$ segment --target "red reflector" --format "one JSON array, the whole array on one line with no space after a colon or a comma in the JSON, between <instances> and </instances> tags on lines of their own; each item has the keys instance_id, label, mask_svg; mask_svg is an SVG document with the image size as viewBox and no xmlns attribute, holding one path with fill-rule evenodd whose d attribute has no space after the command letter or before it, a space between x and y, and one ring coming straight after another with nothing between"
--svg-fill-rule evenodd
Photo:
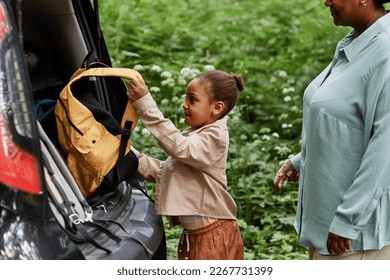
<instances>
[{"instance_id":1,"label":"red reflector","mask_svg":"<svg viewBox=\"0 0 390 280\"><path fill-rule=\"evenodd\" d=\"M41 193L41 185L39 173L39 168L37 159L35 157L14 144L9 134L8 133L2 113L0 111L0 183L27 192L34 194L37 194Z\"/></svg>"},{"instance_id":2,"label":"red reflector","mask_svg":"<svg viewBox=\"0 0 390 280\"><path fill-rule=\"evenodd\" d=\"M8 23L7 16L4 9L3 3L0 3L0 41L2 41L7 33L9 32L9 28Z\"/></svg>"}]
</instances>

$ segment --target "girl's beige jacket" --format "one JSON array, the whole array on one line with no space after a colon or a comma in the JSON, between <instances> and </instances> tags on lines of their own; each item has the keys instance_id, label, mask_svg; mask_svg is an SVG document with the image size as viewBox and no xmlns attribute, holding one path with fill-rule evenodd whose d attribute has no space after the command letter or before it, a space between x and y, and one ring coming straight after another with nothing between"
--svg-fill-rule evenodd
<instances>
[{"instance_id":1,"label":"girl's beige jacket","mask_svg":"<svg viewBox=\"0 0 390 280\"><path fill-rule=\"evenodd\" d=\"M142 148L142 143L132 143L134 152L139 160L138 172L145 180L157 183L155 196L156 204L156 212L161 215L171 216L171 226L177 224L172 218L176 216L196 215L220 219L236 219L236 204L227 190L226 165L229 143L229 136L226 117L196 130L189 128L181 133L170 120L164 117L149 93L133 103L145 127L156 137L160 145L169 156L165 161L149 157L139 152Z\"/></svg>"}]
</instances>

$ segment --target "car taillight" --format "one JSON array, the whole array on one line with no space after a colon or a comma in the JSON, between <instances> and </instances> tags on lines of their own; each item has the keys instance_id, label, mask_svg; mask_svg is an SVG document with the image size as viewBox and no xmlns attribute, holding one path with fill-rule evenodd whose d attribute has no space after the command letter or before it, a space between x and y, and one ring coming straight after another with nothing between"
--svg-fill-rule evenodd
<instances>
[{"instance_id":1,"label":"car taillight","mask_svg":"<svg viewBox=\"0 0 390 280\"><path fill-rule=\"evenodd\" d=\"M32 102L28 95L29 89L25 72L25 68L23 64L22 55L17 38L13 35L9 17L5 8L4 2L0 2L0 112L0 185L3 185L33 194L38 194L42 192L39 161L38 162L39 146L32 106Z\"/></svg>"}]
</instances>

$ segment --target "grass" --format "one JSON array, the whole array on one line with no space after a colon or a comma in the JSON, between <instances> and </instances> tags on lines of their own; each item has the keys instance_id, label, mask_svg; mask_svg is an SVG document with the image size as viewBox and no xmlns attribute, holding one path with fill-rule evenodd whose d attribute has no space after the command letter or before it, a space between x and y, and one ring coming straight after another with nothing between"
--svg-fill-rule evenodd
<instances>
[{"instance_id":1,"label":"grass","mask_svg":"<svg viewBox=\"0 0 390 280\"><path fill-rule=\"evenodd\" d=\"M302 116L302 97L305 87L331 60L337 41L345 35L349 29L334 26L328 9L323 5L323 1L301 0L292 1L274 0L255 1L221 0L217 1L199 0L137 0L129 2L117 0L101 0L101 23L113 61L114 66L133 68L141 72L160 108L179 128L184 128L181 107L185 86L196 73L212 68L240 74L244 77L246 87L240 96L238 105L229 116L229 125L231 141L227 170L229 190L238 205L238 219L245 246L245 259L307 259L306 249L299 246L297 236L292 226L296 210L297 184L288 183L282 191L272 186L273 178L282 161L299 151ZM133 138L134 145L147 154L162 159L166 156L157 143L140 124ZM177 259L176 248L181 228L169 228L165 219L169 259ZM152 193L155 186L148 183Z\"/></svg>"}]
</instances>

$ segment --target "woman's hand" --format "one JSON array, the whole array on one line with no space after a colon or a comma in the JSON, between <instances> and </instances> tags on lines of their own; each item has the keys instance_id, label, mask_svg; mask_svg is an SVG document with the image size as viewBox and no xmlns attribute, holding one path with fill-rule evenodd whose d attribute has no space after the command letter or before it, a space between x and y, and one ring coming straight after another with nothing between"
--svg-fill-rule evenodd
<instances>
[{"instance_id":1,"label":"woman's hand","mask_svg":"<svg viewBox=\"0 0 390 280\"><path fill-rule=\"evenodd\" d=\"M280 189L282 188L286 179L289 181L295 181L295 182L299 180L299 172L296 171L293 165L290 160L287 160L278 171L275 176L274 181L274 185L278 187Z\"/></svg>"},{"instance_id":2,"label":"woman's hand","mask_svg":"<svg viewBox=\"0 0 390 280\"><path fill-rule=\"evenodd\" d=\"M143 96L149 93L149 88L141 78L137 77L131 81L127 88L127 95L130 101L133 102L137 100Z\"/></svg>"},{"instance_id":3,"label":"woman's hand","mask_svg":"<svg viewBox=\"0 0 390 280\"><path fill-rule=\"evenodd\" d=\"M327 243L327 249L330 254L341 254L345 252L346 252L346 250L350 249L351 244L351 240L329 232L328 234Z\"/></svg>"}]
</instances>

